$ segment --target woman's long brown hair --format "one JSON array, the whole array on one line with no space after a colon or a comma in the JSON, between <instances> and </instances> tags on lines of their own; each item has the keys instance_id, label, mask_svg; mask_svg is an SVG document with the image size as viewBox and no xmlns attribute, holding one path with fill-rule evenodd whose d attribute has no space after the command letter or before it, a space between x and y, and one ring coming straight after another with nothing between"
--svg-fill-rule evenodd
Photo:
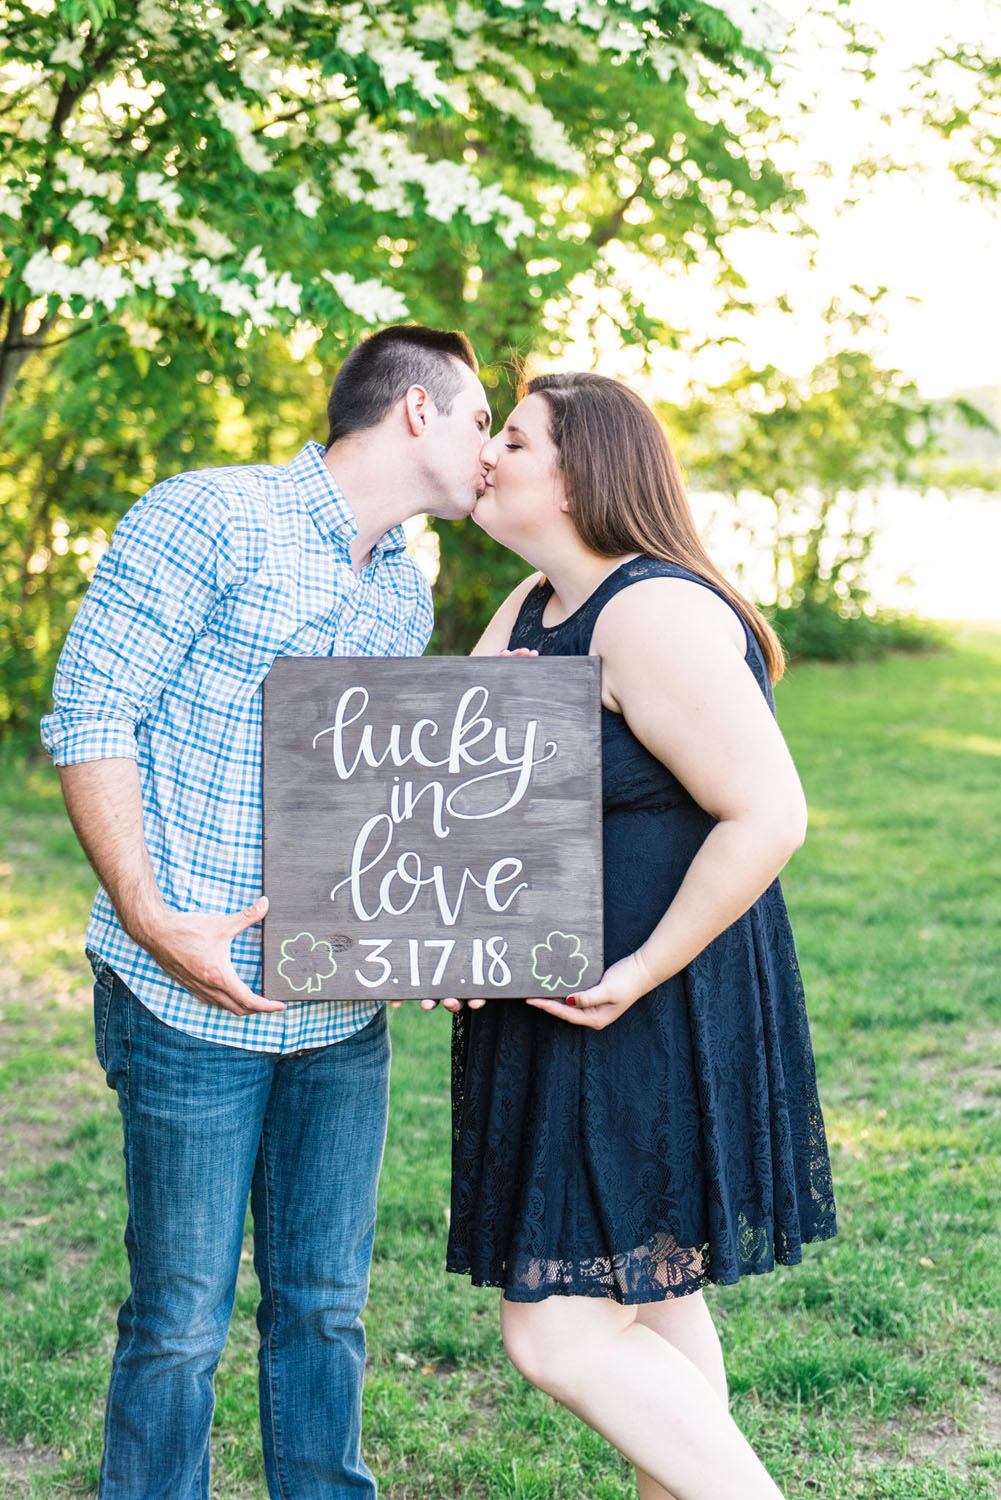
<instances>
[{"instance_id":1,"label":"woman's long brown hair","mask_svg":"<svg viewBox=\"0 0 1001 1500\"><path fill-rule=\"evenodd\" d=\"M716 569L699 538L676 460L657 418L639 396L617 380L586 371L540 375L524 384L521 395L539 394L550 407L550 433L558 454L571 517L584 544L602 556L637 552L677 564L713 585L733 606L756 636L773 683L782 675L785 663L781 643L765 618Z\"/></svg>"}]
</instances>

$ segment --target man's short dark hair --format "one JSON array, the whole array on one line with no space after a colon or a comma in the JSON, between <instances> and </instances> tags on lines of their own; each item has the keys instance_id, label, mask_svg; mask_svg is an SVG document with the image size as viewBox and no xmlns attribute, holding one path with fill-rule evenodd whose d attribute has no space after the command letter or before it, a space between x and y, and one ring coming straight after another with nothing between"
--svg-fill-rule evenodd
<instances>
[{"instance_id":1,"label":"man's short dark hair","mask_svg":"<svg viewBox=\"0 0 1001 1500\"><path fill-rule=\"evenodd\" d=\"M440 413L449 414L462 382L453 362L459 360L477 374L478 366L470 341L463 333L407 324L387 326L365 339L348 354L334 381L328 404L328 449L340 438L377 425L414 384L426 390Z\"/></svg>"}]
</instances>

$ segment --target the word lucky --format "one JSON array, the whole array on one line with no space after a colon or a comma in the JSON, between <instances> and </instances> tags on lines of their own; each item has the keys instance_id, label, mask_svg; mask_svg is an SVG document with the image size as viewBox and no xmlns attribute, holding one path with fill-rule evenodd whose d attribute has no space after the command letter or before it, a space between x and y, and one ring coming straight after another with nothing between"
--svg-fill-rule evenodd
<instances>
[{"instance_id":1,"label":"the word lucky","mask_svg":"<svg viewBox=\"0 0 1001 1500\"><path fill-rule=\"evenodd\" d=\"M447 819L478 820L497 817L517 806L528 790L535 767L553 758L559 747L551 740L540 744L538 719L527 719L520 745L513 747L508 728L488 717L489 690L480 684L464 691L449 724L423 717L408 725L392 722L376 742L376 728L366 717L370 693L360 685L346 690L338 700L333 723L313 736L314 750L326 739L337 777L348 781L362 765L375 769L389 763L400 769L413 765L461 778L447 789L443 779L432 779L415 789L414 781L396 777L389 798L389 810L370 817L360 828L353 846L349 875L330 889L331 902L348 886L356 918L371 922L383 914L403 915L412 908L424 888L432 889L443 924L451 927L457 922L465 893L471 885L481 890L490 911L504 912L528 882L514 883L524 867L521 860L512 856L495 859L480 878L467 866L457 872L455 890L448 892L443 866L435 862L428 871L418 850L400 851L390 867L383 865L392 848L397 828L411 819L422 799L429 799L433 833L437 839L447 839L452 827ZM497 796L484 802L483 789L471 798L469 789L498 781Z\"/></svg>"}]
</instances>

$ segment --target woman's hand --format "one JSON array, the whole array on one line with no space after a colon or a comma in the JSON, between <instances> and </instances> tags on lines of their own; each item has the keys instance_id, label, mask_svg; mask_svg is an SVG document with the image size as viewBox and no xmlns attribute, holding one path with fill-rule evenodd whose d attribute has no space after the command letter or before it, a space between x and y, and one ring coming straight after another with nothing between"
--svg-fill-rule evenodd
<instances>
[{"instance_id":1,"label":"woman's hand","mask_svg":"<svg viewBox=\"0 0 1001 1500\"><path fill-rule=\"evenodd\" d=\"M655 988L657 982L647 967L640 953L635 952L607 968L599 983L564 1000L535 998L525 1001L529 1006L544 1010L572 1024L598 1030L609 1026L641 997Z\"/></svg>"}]
</instances>

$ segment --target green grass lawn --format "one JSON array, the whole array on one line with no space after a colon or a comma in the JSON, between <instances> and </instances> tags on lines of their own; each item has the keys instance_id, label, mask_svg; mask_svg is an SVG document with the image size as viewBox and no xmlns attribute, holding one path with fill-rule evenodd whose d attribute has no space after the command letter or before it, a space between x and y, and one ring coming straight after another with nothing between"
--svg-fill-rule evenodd
<instances>
[{"instance_id":1,"label":"green grass lawn","mask_svg":"<svg viewBox=\"0 0 1001 1500\"><path fill-rule=\"evenodd\" d=\"M792 1500L973 1500L1001 1496L1001 633L978 632L944 653L855 667L799 667L779 689L779 714L801 769L811 807L811 836L784 879L806 980L839 1201L841 1237L807 1251L804 1265L710 1294L723 1336L737 1417ZM101 1414L116 1308L126 1286L118 1113L92 1055L88 982L79 947L93 883L65 820L51 769L0 760L0 1440L0 1497L94 1494ZM496 1298L443 1275L448 1181L447 1017L409 1007L395 1014L393 1103L369 1311L366 1452L387 1500L623 1500L634 1493L627 1468L606 1445L506 1367L496 1329ZM247 1263L218 1386L215 1493L222 1500L265 1496L256 1431L254 1279Z\"/></svg>"}]
</instances>

